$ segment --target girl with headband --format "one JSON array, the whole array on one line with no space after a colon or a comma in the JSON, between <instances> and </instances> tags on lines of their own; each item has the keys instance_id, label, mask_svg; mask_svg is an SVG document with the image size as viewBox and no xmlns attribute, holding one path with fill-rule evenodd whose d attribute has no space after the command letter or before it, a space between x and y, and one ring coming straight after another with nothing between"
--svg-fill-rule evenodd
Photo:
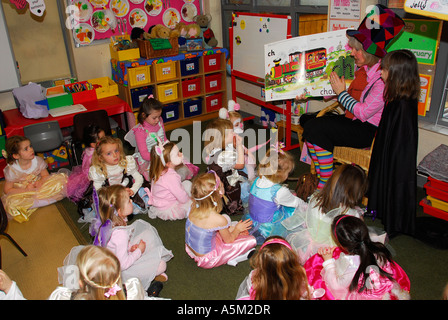
<instances>
[{"instance_id":1,"label":"girl with headband","mask_svg":"<svg viewBox=\"0 0 448 320\"><path fill-rule=\"evenodd\" d=\"M352 216L340 215L335 218L331 226L332 234L339 247L324 247L319 249L317 254L311 257L304 265L310 284L326 290L325 299L350 300L410 300L410 281L404 270L393 260L390 252L382 243L371 241L366 224L360 219Z\"/></svg>"},{"instance_id":2,"label":"girl with headband","mask_svg":"<svg viewBox=\"0 0 448 320\"><path fill-rule=\"evenodd\" d=\"M174 220L186 218L191 205L191 200L190 196L192 183L188 180L181 181L181 176L174 170L183 163L183 155L179 150L176 144L169 142L162 144L159 139L159 144L151 149L151 159L150 168L151 190L145 187L148 197L143 197L149 206L148 215L151 218L159 218L163 220Z\"/></svg>"},{"instance_id":3,"label":"girl with headband","mask_svg":"<svg viewBox=\"0 0 448 320\"><path fill-rule=\"evenodd\" d=\"M235 265L239 262L246 260L249 254L256 245L256 241L254 237L248 234L247 230L251 227L251 220L232 221L228 215L221 213L223 206L224 187L220 179L214 171L210 171L199 175L193 181L192 190L191 190L193 201L189 215L187 218L185 228L185 248L188 255L197 263L198 267L207 269L216 267L224 264Z\"/></svg>"}]
</instances>

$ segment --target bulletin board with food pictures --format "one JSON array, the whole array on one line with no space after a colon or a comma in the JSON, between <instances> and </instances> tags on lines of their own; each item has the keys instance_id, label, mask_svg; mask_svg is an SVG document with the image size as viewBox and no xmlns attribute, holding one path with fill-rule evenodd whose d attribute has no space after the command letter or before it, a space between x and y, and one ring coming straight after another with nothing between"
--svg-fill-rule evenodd
<instances>
[{"instance_id":1,"label":"bulletin board with food pictures","mask_svg":"<svg viewBox=\"0 0 448 320\"><path fill-rule=\"evenodd\" d=\"M67 0L68 4L66 12L68 17L66 24L73 32L73 37L76 44L83 45L88 45L96 40L107 39L113 36L124 34L131 34L132 28L137 27L144 29L146 32L152 25L161 24L173 29L178 22L190 23L193 22L193 17L200 14L200 0Z\"/></svg>"}]
</instances>

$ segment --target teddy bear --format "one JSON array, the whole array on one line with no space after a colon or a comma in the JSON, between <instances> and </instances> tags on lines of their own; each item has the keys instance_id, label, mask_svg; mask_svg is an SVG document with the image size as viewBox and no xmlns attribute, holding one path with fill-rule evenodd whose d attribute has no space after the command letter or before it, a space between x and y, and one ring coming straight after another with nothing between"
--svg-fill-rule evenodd
<instances>
[{"instance_id":1,"label":"teddy bear","mask_svg":"<svg viewBox=\"0 0 448 320\"><path fill-rule=\"evenodd\" d=\"M201 29L201 37L203 38L204 42L204 48L208 49L211 48L216 47L218 43L217 39L216 39L212 30L209 26L210 21L211 22L212 18L210 14L201 14L194 17L193 16L193 21L197 23Z\"/></svg>"},{"instance_id":2,"label":"teddy bear","mask_svg":"<svg viewBox=\"0 0 448 320\"><path fill-rule=\"evenodd\" d=\"M157 24L150 27L147 33L144 33L143 37L146 39L153 39L157 38L164 39L168 39L173 36L172 35L172 30L169 28L161 24Z\"/></svg>"}]
</instances>

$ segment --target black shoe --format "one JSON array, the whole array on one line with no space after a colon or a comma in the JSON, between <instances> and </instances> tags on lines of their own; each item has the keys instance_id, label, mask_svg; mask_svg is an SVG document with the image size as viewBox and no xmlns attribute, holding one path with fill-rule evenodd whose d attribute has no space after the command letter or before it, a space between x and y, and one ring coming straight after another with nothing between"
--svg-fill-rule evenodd
<instances>
[{"instance_id":1,"label":"black shoe","mask_svg":"<svg viewBox=\"0 0 448 320\"><path fill-rule=\"evenodd\" d=\"M150 286L147 290L148 297L149 296L154 297L158 297L160 293L163 288L163 283L159 281L153 281Z\"/></svg>"}]
</instances>

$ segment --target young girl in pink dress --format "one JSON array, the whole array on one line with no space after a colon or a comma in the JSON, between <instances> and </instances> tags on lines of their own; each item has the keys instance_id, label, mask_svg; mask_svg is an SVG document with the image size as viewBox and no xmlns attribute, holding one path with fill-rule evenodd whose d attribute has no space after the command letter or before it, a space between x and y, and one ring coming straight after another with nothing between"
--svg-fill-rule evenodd
<instances>
[{"instance_id":1,"label":"young girl in pink dress","mask_svg":"<svg viewBox=\"0 0 448 320\"><path fill-rule=\"evenodd\" d=\"M85 148L82 154L82 165L76 166L73 168L71 174L69 175L67 189L67 197L72 201L78 204L78 211L84 207L80 202L85 196L85 194L89 186L90 182L88 175L93 154L95 150L96 144L99 140L105 136L105 131L96 125L90 125L85 128L83 134L83 141Z\"/></svg>"},{"instance_id":2,"label":"young girl in pink dress","mask_svg":"<svg viewBox=\"0 0 448 320\"><path fill-rule=\"evenodd\" d=\"M41 157L35 156L34 150L31 145L30 140L22 136L12 136L7 139L5 148L3 155L6 159L7 165L4 169L5 182L2 199L6 212L18 222L28 221L30 216L37 208L49 205L66 197L67 175L64 173L49 173L47 169L47 164Z\"/></svg>"},{"instance_id":3,"label":"young girl in pink dress","mask_svg":"<svg viewBox=\"0 0 448 320\"><path fill-rule=\"evenodd\" d=\"M176 167L182 164L183 156L175 143L169 142L164 144L160 144L152 148L151 153L150 175L151 183L151 191L147 188L145 188L149 197L147 202L150 206L148 212L149 218L159 218L165 220L174 220L186 218L191 206L191 181L187 180L181 181L181 177L175 170Z\"/></svg>"},{"instance_id":4,"label":"young girl in pink dress","mask_svg":"<svg viewBox=\"0 0 448 320\"><path fill-rule=\"evenodd\" d=\"M224 264L235 265L239 262L247 259L249 253L253 250L256 245L256 239L247 233L251 225L251 220L232 222L229 216L225 214L220 214L223 206L223 200L224 190L223 185L216 173L212 171L198 175L193 181L192 190L193 203L188 217L186 221L185 231L186 251L189 256L197 263L198 267L207 269L216 267Z\"/></svg>"},{"instance_id":5,"label":"young girl in pink dress","mask_svg":"<svg viewBox=\"0 0 448 320\"><path fill-rule=\"evenodd\" d=\"M168 141L166 134L162 117L161 118L163 105L151 95L150 95L144 99L140 107L137 118L138 124L134 127L125 135L124 139L129 142L132 146L136 148L133 156L136 160L139 171L147 181L150 181L149 172L148 173L151 159L151 149L158 144L157 139L160 139L164 143ZM182 180L190 179L199 172L199 168L185 160L184 165L177 169L183 178Z\"/></svg>"},{"instance_id":6,"label":"young girl in pink dress","mask_svg":"<svg viewBox=\"0 0 448 320\"><path fill-rule=\"evenodd\" d=\"M326 290L324 299L350 300L410 300L410 281L404 270L393 260L389 251L382 243L371 241L366 224L361 219L348 215L341 215L334 218L331 229L338 247L325 247L319 248L318 253L307 260L304 266L306 270L309 283L315 288L322 288Z\"/></svg>"}]
</instances>

